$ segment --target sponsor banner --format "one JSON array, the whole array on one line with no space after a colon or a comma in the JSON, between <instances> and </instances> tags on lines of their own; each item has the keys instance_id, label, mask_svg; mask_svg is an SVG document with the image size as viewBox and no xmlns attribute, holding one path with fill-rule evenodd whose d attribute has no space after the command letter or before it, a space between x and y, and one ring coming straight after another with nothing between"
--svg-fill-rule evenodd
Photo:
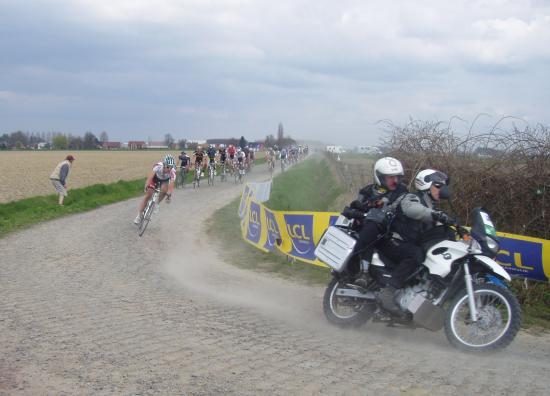
<instances>
[{"instance_id":1,"label":"sponsor banner","mask_svg":"<svg viewBox=\"0 0 550 396\"><path fill-rule=\"evenodd\" d=\"M271 180L261 182L251 182L246 185L252 190L254 199L258 202L264 203L269 200L272 182Z\"/></svg>"},{"instance_id":2,"label":"sponsor banner","mask_svg":"<svg viewBox=\"0 0 550 396\"><path fill-rule=\"evenodd\" d=\"M243 191L240 202L239 206L238 213L240 219L244 219L246 214L247 214L247 209L248 201L251 196L253 192L252 190L247 183Z\"/></svg>"},{"instance_id":3,"label":"sponsor banner","mask_svg":"<svg viewBox=\"0 0 550 396\"><path fill-rule=\"evenodd\" d=\"M318 242L327 228L334 224L340 213L335 212L305 212L275 211L265 207L256 197L256 191L260 191L261 199L266 200L270 197L265 195L265 191L270 191L271 182L259 183L252 187L246 186L243 192L239 209L243 238L248 242L265 252L272 251L276 248L284 254L304 262L325 267L327 267L315 257L314 252ZM496 259L511 276L532 279L546 282L550 280L550 240L527 237L513 234L497 232L500 242L500 250Z\"/></svg>"},{"instance_id":4,"label":"sponsor banner","mask_svg":"<svg viewBox=\"0 0 550 396\"><path fill-rule=\"evenodd\" d=\"M497 233L500 243L500 250L497 256L497 261L513 276L543 281L548 281L550 278L550 241L546 240L505 233Z\"/></svg>"},{"instance_id":5,"label":"sponsor banner","mask_svg":"<svg viewBox=\"0 0 550 396\"><path fill-rule=\"evenodd\" d=\"M281 229L279 220L277 219L276 212L272 211L264 206L263 210L267 232L266 240L264 245L264 249L268 251L273 251L282 241Z\"/></svg>"},{"instance_id":6,"label":"sponsor banner","mask_svg":"<svg viewBox=\"0 0 550 396\"><path fill-rule=\"evenodd\" d=\"M248 213L248 224L246 240L247 238L251 243L256 244L259 242L262 233L261 212L261 208L259 204L253 201L250 201Z\"/></svg>"},{"instance_id":7,"label":"sponsor banner","mask_svg":"<svg viewBox=\"0 0 550 396\"><path fill-rule=\"evenodd\" d=\"M306 259L312 261L316 258L314 254L315 246L313 235L313 214L299 214L285 213L283 215L286 232L290 239L290 250L287 254L297 258Z\"/></svg>"}]
</instances>

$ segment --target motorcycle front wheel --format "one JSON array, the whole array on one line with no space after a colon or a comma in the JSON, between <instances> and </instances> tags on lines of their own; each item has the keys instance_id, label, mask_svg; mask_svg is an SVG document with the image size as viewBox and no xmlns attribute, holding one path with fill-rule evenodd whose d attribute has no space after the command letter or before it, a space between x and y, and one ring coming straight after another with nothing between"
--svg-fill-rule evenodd
<instances>
[{"instance_id":1,"label":"motorcycle front wheel","mask_svg":"<svg viewBox=\"0 0 550 396\"><path fill-rule=\"evenodd\" d=\"M324 313L329 322L341 327L355 327L364 324L371 316L374 308L373 303L363 299L335 295L338 288L345 288L346 286L342 284L340 280L333 278L326 288L323 299L323 307Z\"/></svg>"},{"instance_id":2,"label":"motorcycle front wheel","mask_svg":"<svg viewBox=\"0 0 550 396\"><path fill-rule=\"evenodd\" d=\"M494 350L506 347L515 337L521 326L521 309L518 301L509 289L491 284L474 285L475 302L478 316L476 323L471 321L467 291L463 290L452 302L447 311L445 326L446 335L450 343L460 349L467 351L479 351Z\"/></svg>"}]
</instances>

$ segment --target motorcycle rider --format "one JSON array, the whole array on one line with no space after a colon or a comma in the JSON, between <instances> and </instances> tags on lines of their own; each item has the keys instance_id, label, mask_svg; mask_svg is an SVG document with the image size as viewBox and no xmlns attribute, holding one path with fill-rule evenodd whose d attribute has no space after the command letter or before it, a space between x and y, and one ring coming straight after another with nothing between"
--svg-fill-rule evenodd
<instances>
[{"instance_id":1,"label":"motorcycle rider","mask_svg":"<svg viewBox=\"0 0 550 396\"><path fill-rule=\"evenodd\" d=\"M364 271L372 259L374 248L381 236L386 230L386 211L400 197L408 193L408 189L401 181L404 174L403 167L400 161L392 157L383 157L376 162L373 169L375 183L367 185L359 191L358 198L350 204L351 208L367 213L359 232L359 237L354 249L354 254L360 254L362 268ZM361 286L361 277L356 283Z\"/></svg>"}]
</instances>

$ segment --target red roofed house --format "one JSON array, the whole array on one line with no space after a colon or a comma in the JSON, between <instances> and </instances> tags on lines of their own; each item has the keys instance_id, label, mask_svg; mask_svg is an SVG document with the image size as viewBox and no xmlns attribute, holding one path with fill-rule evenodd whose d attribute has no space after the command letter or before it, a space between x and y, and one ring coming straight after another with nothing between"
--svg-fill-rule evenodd
<instances>
[{"instance_id":1,"label":"red roofed house","mask_svg":"<svg viewBox=\"0 0 550 396\"><path fill-rule=\"evenodd\" d=\"M106 141L108 142L102 142L102 148L105 149L120 149L121 147L121 142L110 142Z\"/></svg>"},{"instance_id":2,"label":"red roofed house","mask_svg":"<svg viewBox=\"0 0 550 396\"><path fill-rule=\"evenodd\" d=\"M129 141L128 144L128 149L133 150L146 148L146 142L144 141Z\"/></svg>"}]
</instances>

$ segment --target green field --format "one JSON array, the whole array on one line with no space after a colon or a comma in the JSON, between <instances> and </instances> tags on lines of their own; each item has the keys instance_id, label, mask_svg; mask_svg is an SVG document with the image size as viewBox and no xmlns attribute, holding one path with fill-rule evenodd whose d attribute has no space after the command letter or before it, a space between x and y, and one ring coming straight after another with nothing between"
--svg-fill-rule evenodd
<instances>
[{"instance_id":1,"label":"green field","mask_svg":"<svg viewBox=\"0 0 550 396\"><path fill-rule=\"evenodd\" d=\"M69 194L62 207L57 204L57 195L38 196L4 204L0 204L0 237L17 230L25 228L37 223L75 213L84 212L105 205L125 200L143 194L145 178L131 181L120 181L109 184L98 184L87 187L70 190Z\"/></svg>"},{"instance_id":2,"label":"green field","mask_svg":"<svg viewBox=\"0 0 550 396\"><path fill-rule=\"evenodd\" d=\"M310 284L326 284L330 278L329 271L325 268L315 266L288 259L285 255L276 252L270 253L265 253L243 241L237 213L240 197L217 211L213 217L209 226L209 233L220 240L225 251L233 264L239 267L264 272L274 273L284 278L297 280ZM327 211L332 202L342 191L332 177L326 161L315 158L293 166L285 172L274 178L270 200L264 204L268 207L275 210L308 210Z\"/></svg>"}]
</instances>

